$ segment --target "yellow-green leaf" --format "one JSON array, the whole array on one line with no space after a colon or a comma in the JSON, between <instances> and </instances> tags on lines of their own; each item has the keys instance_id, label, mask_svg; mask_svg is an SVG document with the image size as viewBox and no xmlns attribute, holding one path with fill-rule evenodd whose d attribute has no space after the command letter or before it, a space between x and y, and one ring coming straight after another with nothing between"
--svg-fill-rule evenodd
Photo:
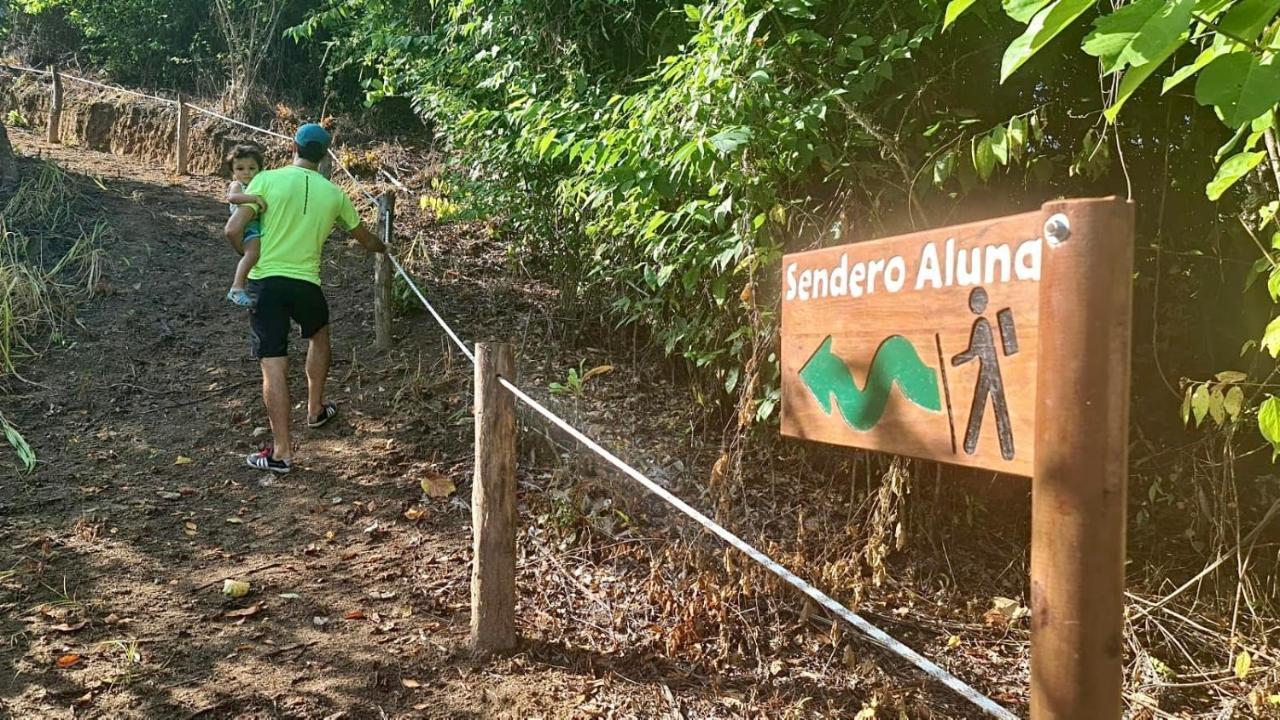
<instances>
[{"instance_id":1,"label":"yellow-green leaf","mask_svg":"<svg viewBox=\"0 0 1280 720\"><path fill-rule=\"evenodd\" d=\"M944 23L943 27L944 31L950 27L956 20L976 2L976 0L952 0L947 5L944 16Z\"/></svg>"},{"instance_id":2,"label":"yellow-green leaf","mask_svg":"<svg viewBox=\"0 0 1280 720\"><path fill-rule=\"evenodd\" d=\"M1270 353L1273 358L1277 357L1280 353L1280 316L1271 321L1265 329L1263 338L1261 344L1261 348Z\"/></svg>"},{"instance_id":3,"label":"yellow-green leaf","mask_svg":"<svg viewBox=\"0 0 1280 720\"><path fill-rule=\"evenodd\" d=\"M1222 163L1213 179L1206 187L1206 194L1209 200L1216 201L1233 185L1241 178L1257 166L1266 156L1266 151L1242 152L1232 156Z\"/></svg>"},{"instance_id":4,"label":"yellow-green leaf","mask_svg":"<svg viewBox=\"0 0 1280 720\"><path fill-rule=\"evenodd\" d=\"M1091 0L1055 0L1038 12L1031 19L1025 32L1008 46L1002 60L1001 71L1001 79L1002 83L1013 73L1082 14L1086 10L1095 5Z\"/></svg>"},{"instance_id":5,"label":"yellow-green leaf","mask_svg":"<svg viewBox=\"0 0 1280 720\"><path fill-rule=\"evenodd\" d=\"M1258 421L1260 432L1267 441L1271 443L1275 452L1280 454L1280 401L1271 395L1260 405Z\"/></svg>"},{"instance_id":6,"label":"yellow-green leaf","mask_svg":"<svg viewBox=\"0 0 1280 720\"><path fill-rule=\"evenodd\" d=\"M1227 391L1224 401L1224 408L1228 415L1233 419L1238 417L1243 406L1244 400L1244 391L1238 386L1233 386Z\"/></svg>"},{"instance_id":7,"label":"yellow-green leaf","mask_svg":"<svg viewBox=\"0 0 1280 720\"><path fill-rule=\"evenodd\" d=\"M1225 401L1224 395L1220 389L1215 389L1210 393L1209 408L1209 413L1215 423L1220 427L1224 424L1226 417L1224 405Z\"/></svg>"},{"instance_id":8,"label":"yellow-green leaf","mask_svg":"<svg viewBox=\"0 0 1280 720\"><path fill-rule=\"evenodd\" d=\"M1242 679L1246 678L1251 668L1251 656L1246 650L1242 650L1236 655L1234 666L1234 672L1237 678Z\"/></svg>"},{"instance_id":9,"label":"yellow-green leaf","mask_svg":"<svg viewBox=\"0 0 1280 720\"><path fill-rule=\"evenodd\" d=\"M1210 397L1207 384L1198 385L1192 395L1192 410L1196 427L1200 426L1209 409Z\"/></svg>"}]
</instances>

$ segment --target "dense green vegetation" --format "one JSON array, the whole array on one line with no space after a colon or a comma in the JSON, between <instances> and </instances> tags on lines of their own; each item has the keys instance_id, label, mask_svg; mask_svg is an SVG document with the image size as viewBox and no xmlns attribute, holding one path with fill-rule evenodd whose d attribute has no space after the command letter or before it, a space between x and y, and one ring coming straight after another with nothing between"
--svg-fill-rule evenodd
<instances>
[{"instance_id":1,"label":"dense green vegetation","mask_svg":"<svg viewBox=\"0 0 1280 720\"><path fill-rule=\"evenodd\" d=\"M1280 0L1138 0L1115 9L1080 0L910 0L904 3L852 3L833 0L720 0L680 5L643 0L218 0L248 27L272 29L247 104L284 95L332 109L404 98L440 135L458 171L439 185L451 190L445 203L500 222L514 261L561 284L565 305L604 327L626 326L684 364L703 403L766 423L775 415L778 397L775 358L778 257L784 251L1025 210L1057 196L1128 195L1137 202L1139 227L1135 319L1135 471L1143 500L1137 516L1177 512L1178 497L1207 496L1203 520L1217 543L1233 535L1235 498L1265 498L1268 480L1249 480L1225 495L1222 457L1259 461L1280 437L1280 403L1272 398L1280 336L1273 300L1280 292L1274 247L1280 163L1272 136L1280 73L1275 67ZM66 48L83 47L82 59L122 80L187 88L244 86L243 40L193 5L69 0L9 0L9 48L34 63L67 57Z\"/></svg>"}]
</instances>

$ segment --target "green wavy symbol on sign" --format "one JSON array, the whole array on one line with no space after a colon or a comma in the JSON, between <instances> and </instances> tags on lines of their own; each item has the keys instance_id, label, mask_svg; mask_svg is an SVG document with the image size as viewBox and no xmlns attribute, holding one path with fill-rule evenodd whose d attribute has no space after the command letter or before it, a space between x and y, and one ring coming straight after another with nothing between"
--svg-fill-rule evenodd
<instances>
[{"instance_id":1,"label":"green wavy symbol on sign","mask_svg":"<svg viewBox=\"0 0 1280 720\"><path fill-rule=\"evenodd\" d=\"M888 403L892 387L896 383L904 396L914 404L932 412L940 412L942 408L936 371L923 362L913 344L903 336L895 335L884 339L873 357L865 386L859 389L849 369L842 359L831 352L832 336L827 337L798 373L801 380L814 396L825 413L832 414L832 398L846 423L853 429L864 432L873 429L881 418Z\"/></svg>"}]
</instances>

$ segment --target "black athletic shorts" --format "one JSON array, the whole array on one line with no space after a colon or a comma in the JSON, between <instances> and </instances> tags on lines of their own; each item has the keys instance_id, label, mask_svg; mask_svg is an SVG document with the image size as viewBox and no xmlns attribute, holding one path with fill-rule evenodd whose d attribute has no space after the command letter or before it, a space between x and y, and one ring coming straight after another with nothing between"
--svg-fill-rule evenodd
<instances>
[{"instance_id":1,"label":"black athletic shorts","mask_svg":"<svg viewBox=\"0 0 1280 720\"><path fill-rule=\"evenodd\" d=\"M256 358L283 357L288 356L288 338L291 320L300 325L302 338L309 338L329 324L329 311L326 299L320 286L302 280L275 276L247 282L246 290L256 300L249 312L251 332L251 353Z\"/></svg>"}]
</instances>

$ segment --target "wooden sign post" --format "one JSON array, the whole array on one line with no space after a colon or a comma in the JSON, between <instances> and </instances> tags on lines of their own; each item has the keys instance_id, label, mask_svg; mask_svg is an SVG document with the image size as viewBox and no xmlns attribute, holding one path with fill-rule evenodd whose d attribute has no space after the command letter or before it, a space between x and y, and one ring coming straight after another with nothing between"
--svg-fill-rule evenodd
<instances>
[{"instance_id":1,"label":"wooden sign post","mask_svg":"<svg viewBox=\"0 0 1280 720\"><path fill-rule=\"evenodd\" d=\"M178 175L184 175L188 174L189 156L189 125L190 119L188 107L183 94L179 93L177 99L177 107L175 137L175 170Z\"/></svg>"},{"instance_id":2,"label":"wooden sign post","mask_svg":"<svg viewBox=\"0 0 1280 720\"><path fill-rule=\"evenodd\" d=\"M57 66L49 66L49 72L51 79L51 95L49 117L47 127L47 143L56 144L60 142L60 124L63 94L61 79Z\"/></svg>"},{"instance_id":3,"label":"wooden sign post","mask_svg":"<svg viewBox=\"0 0 1280 720\"><path fill-rule=\"evenodd\" d=\"M1133 205L1115 198L1050 202L1039 211L868 242L787 255L783 262L782 345L782 430L784 435L1032 477L1032 718L1119 719L1121 710L1124 540L1133 231Z\"/></svg>"}]
</instances>

